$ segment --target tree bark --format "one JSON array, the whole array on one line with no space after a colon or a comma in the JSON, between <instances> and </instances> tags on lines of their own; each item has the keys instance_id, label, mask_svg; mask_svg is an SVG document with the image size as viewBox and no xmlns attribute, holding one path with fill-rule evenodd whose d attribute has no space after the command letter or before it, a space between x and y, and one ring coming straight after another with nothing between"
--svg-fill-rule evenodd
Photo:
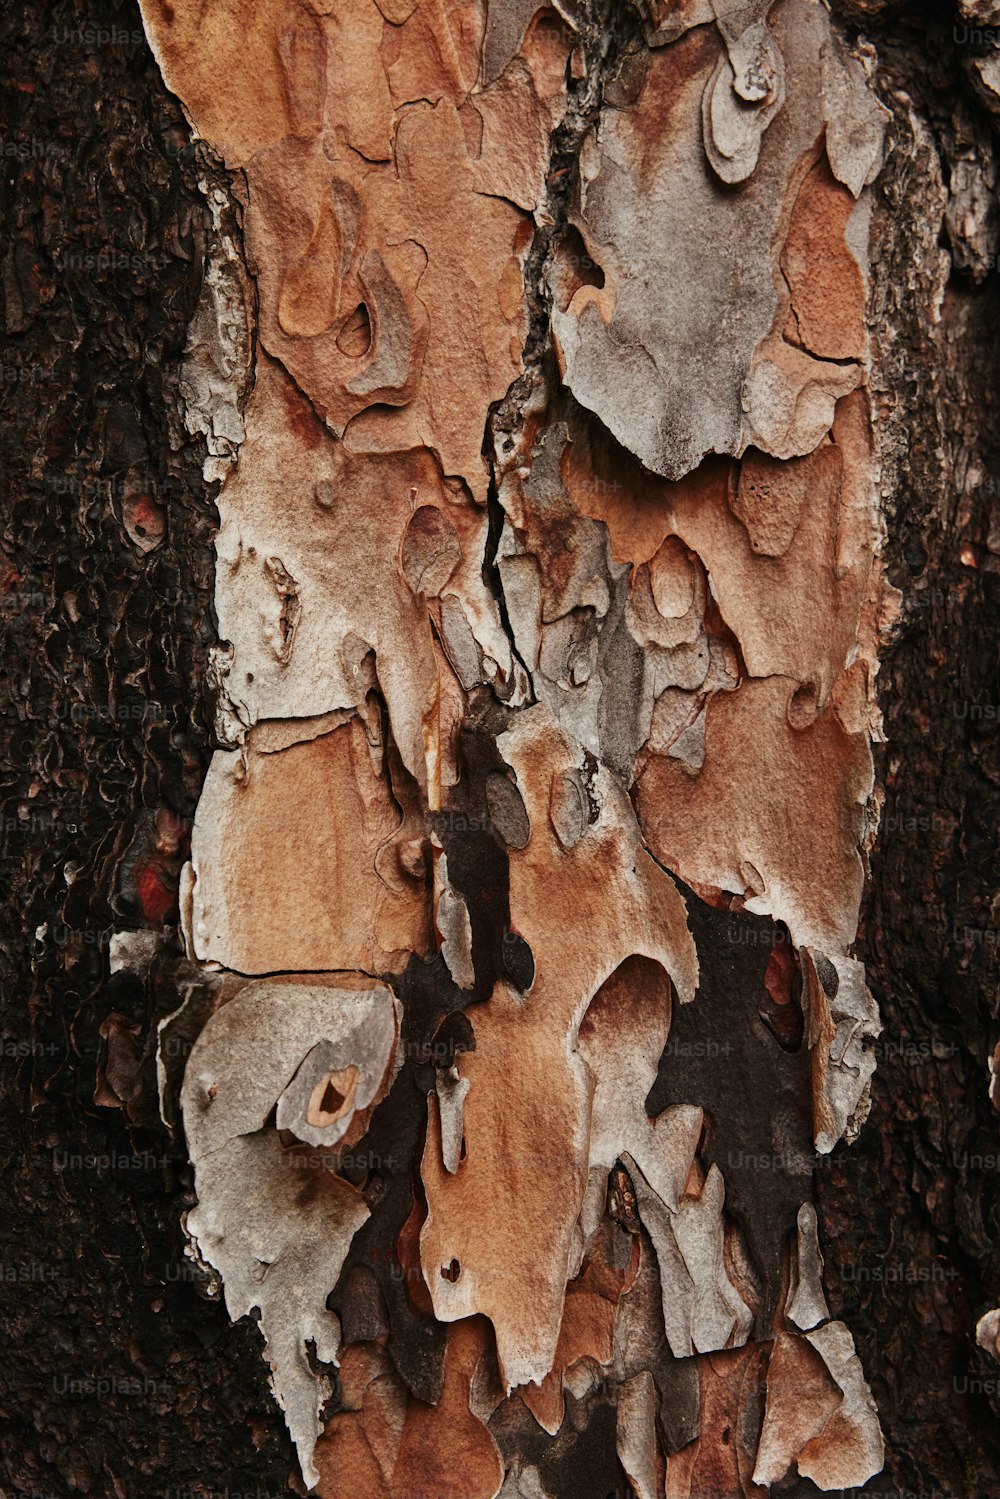
<instances>
[{"instance_id":1,"label":"tree bark","mask_svg":"<svg viewBox=\"0 0 1000 1499\"><path fill-rule=\"evenodd\" d=\"M2 28L3 292L4 983L3 1472L10 1495L532 1495L990 1494L997 1485L997 1118L989 1097L997 1011L997 678L996 169L1000 12L859 0L765 4L484 4L191 5L14 4Z\"/></svg>"}]
</instances>

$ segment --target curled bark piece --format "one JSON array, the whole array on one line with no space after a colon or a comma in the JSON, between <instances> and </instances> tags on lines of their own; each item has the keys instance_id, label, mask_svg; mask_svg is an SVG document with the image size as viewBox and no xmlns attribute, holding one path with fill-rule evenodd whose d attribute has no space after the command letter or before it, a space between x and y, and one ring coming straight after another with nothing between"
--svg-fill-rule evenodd
<instances>
[{"instance_id":1,"label":"curled bark piece","mask_svg":"<svg viewBox=\"0 0 1000 1499\"><path fill-rule=\"evenodd\" d=\"M312 1084L311 1061L319 1051L356 1069L358 1084L333 1136L342 1136L356 1108L372 1101L385 1086L398 1031L398 1008L391 992L364 978L341 976L304 984L291 979L250 984L211 1017L195 1044L186 1069L181 1100L198 1201L186 1224L202 1258L222 1274L228 1311L234 1321L258 1308L275 1395L283 1410L308 1484L319 1481L312 1454L321 1428L319 1413L330 1392L329 1380L311 1369L309 1348L320 1363L336 1363L340 1343L340 1324L325 1307L356 1232L369 1216L361 1193L321 1165L286 1148L267 1121L276 1104L301 1137L310 1131L302 1089Z\"/></svg>"},{"instance_id":2,"label":"curled bark piece","mask_svg":"<svg viewBox=\"0 0 1000 1499\"><path fill-rule=\"evenodd\" d=\"M782 459L811 452L831 424L835 402L860 384L862 368L819 359L784 342L786 288L778 264L789 211L826 122L822 56L828 69L847 67L835 50L823 51L831 35L827 13L809 0L791 0L774 11L768 28L750 6L745 47L733 36L731 52L709 28L696 27L650 56L628 108L612 108L586 150L575 223L596 260L600 284L580 284L565 307L553 307L552 324L564 380L576 397L652 472L676 479L698 466L707 453L739 455L749 442ZM778 109L785 69L796 86ZM717 177L741 185L739 195L721 188ZM838 156L844 175L857 178Z\"/></svg>"},{"instance_id":3,"label":"curled bark piece","mask_svg":"<svg viewBox=\"0 0 1000 1499\"><path fill-rule=\"evenodd\" d=\"M442 1159L446 1170L454 1174L460 1167L464 1142L464 1102L469 1086L469 1080L460 1076L456 1067L437 1069L435 1084L438 1102L439 1122L442 1147Z\"/></svg>"},{"instance_id":4,"label":"curled bark piece","mask_svg":"<svg viewBox=\"0 0 1000 1499\"><path fill-rule=\"evenodd\" d=\"M807 1443L797 1457L798 1471L824 1489L860 1487L881 1470L884 1462L884 1442L874 1401L865 1381L860 1360L855 1351L853 1338L842 1322L833 1321L806 1335L806 1339L820 1354L843 1397L838 1409L820 1432Z\"/></svg>"},{"instance_id":5,"label":"curled bark piece","mask_svg":"<svg viewBox=\"0 0 1000 1499\"><path fill-rule=\"evenodd\" d=\"M721 1172L713 1164L699 1196L685 1194L673 1213L651 1189L638 1169L634 1175L639 1209L655 1247L660 1268L666 1336L676 1358L744 1344L753 1323L753 1314L727 1276L723 1264L723 1220L724 1186Z\"/></svg>"},{"instance_id":6,"label":"curled bark piece","mask_svg":"<svg viewBox=\"0 0 1000 1499\"><path fill-rule=\"evenodd\" d=\"M1000 1310L994 1308L983 1315L976 1324L976 1339L977 1345L985 1350L995 1361L1000 1362Z\"/></svg>"},{"instance_id":7,"label":"curled bark piece","mask_svg":"<svg viewBox=\"0 0 1000 1499\"><path fill-rule=\"evenodd\" d=\"M816 1150L827 1155L843 1136L853 1141L868 1112L871 1079L875 1070L875 1058L871 1046L882 1030L878 1010L864 980L863 964L837 954L828 957L805 949L801 953L804 977L803 1007L806 1018L806 1040L811 1052L814 1123Z\"/></svg>"},{"instance_id":8,"label":"curled bark piece","mask_svg":"<svg viewBox=\"0 0 1000 1499\"><path fill-rule=\"evenodd\" d=\"M442 854L437 862L438 893L435 914L437 928L441 938L441 953L453 979L460 989L469 990L475 986L475 973L472 951L472 926L467 905L463 897L448 883L447 858Z\"/></svg>"},{"instance_id":9,"label":"curled bark piece","mask_svg":"<svg viewBox=\"0 0 1000 1499\"><path fill-rule=\"evenodd\" d=\"M785 68L781 52L763 21L751 24L738 38L728 40L728 55L720 58L705 89L702 111L705 150L714 171L725 184L732 185L744 182L756 168L764 133L785 102Z\"/></svg>"},{"instance_id":10,"label":"curled bark piece","mask_svg":"<svg viewBox=\"0 0 1000 1499\"><path fill-rule=\"evenodd\" d=\"M892 115L875 97L864 63L858 58L847 54L837 38L832 35L824 45L822 57L822 77L826 119L826 149L832 171L857 200L866 184L872 182L882 164L885 132Z\"/></svg>"},{"instance_id":11,"label":"curled bark piece","mask_svg":"<svg viewBox=\"0 0 1000 1499\"><path fill-rule=\"evenodd\" d=\"M765 1413L753 1475L755 1483L769 1485L783 1479L806 1444L825 1428L840 1407L841 1399L837 1385L820 1354L803 1339L793 1334L779 1333L774 1343L767 1369L767 1392Z\"/></svg>"},{"instance_id":12,"label":"curled bark piece","mask_svg":"<svg viewBox=\"0 0 1000 1499\"><path fill-rule=\"evenodd\" d=\"M632 955L607 978L590 1003L580 1028L578 1047L592 1077L588 1185L580 1221L582 1257L604 1211L608 1174L618 1159L627 1155L644 1174L648 1189L672 1213L676 1213L693 1163L703 1123L702 1108L682 1105L666 1109L655 1118L648 1116L645 1106L671 1026L671 984L665 971L647 958Z\"/></svg>"},{"instance_id":13,"label":"curled bark piece","mask_svg":"<svg viewBox=\"0 0 1000 1499\"><path fill-rule=\"evenodd\" d=\"M339 992L337 1002L344 1012L337 1038L320 1040L310 1051L277 1101L276 1123L279 1130L287 1130L306 1143L318 1146L333 1146L349 1131L355 1114L368 1109L383 1088L398 1038L399 1006L386 988L373 988Z\"/></svg>"},{"instance_id":14,"label":"curled bark piece","mask_svg":"<svg viewBox=\"0 0 1000 1499\"><path fill-rule=\"evenodd\" d=\"M766 1407L753 1481L767 1485L781 1480L796 1462L799 1474L825 1490L861 1487L883 1467L884 1444L876 1412L849 1332L842 1322L830 1322L804 1336L779 1334L768 1366Z\"/></svg>"},{"instance_id":15,"label":"curled bark piece","mask_svg":"<svg viewBox=\"0 0 1000 1499\"><path fill-rule=\"evenodd\" d=\"M262 631L265 640L279 664L286 665L291 655L295 631L302 613L298 584L285 567L280 557L266 557L263 568L274 587L278 605L278 616L274 624L264 619Z\"/></svg>"},{"instance_id":16,"label":"curled bark piece","mask_svg":"<svg viewBox=\"0 0 1000 1499\"><path fill-rule=\"evenodd\" d=\"M830 1315L822 1285L823 1257L819 1246L816 1211L811 1203L803 1203L798 1214L795 1252L792 1261L786 1315L799 1329L808 1330L828 1319Z\"/></svg>"}]
</instances>

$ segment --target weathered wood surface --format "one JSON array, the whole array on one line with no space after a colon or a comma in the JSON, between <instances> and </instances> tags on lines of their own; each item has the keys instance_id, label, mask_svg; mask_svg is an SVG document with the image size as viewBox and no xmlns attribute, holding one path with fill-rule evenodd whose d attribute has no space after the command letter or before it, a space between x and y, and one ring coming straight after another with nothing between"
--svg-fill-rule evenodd
<instances>
[{"instance_id":1,"label":"weathered wood surface","mask_svg":"<svg viewBox=\"0 0 1000 1499\"><path fill-rule=\"evenodd\" d=\"M5 1460L13 1492L117 1494L316 1491L325 1495L752 1495L826 1490L988 1492L996 1477L994 1340L995 1264L997 1125L989 1103L996 969L997 678L989 609L996 604L995 203L989 15L933 19L885 5L685 5L545 10L532 4L165 5L136 12L17 6L4 20L5 657L11 676L3 855L12 875L3 1087L10 1143L2 1286L9 1298Z\"/></svg>"}]
</instances>

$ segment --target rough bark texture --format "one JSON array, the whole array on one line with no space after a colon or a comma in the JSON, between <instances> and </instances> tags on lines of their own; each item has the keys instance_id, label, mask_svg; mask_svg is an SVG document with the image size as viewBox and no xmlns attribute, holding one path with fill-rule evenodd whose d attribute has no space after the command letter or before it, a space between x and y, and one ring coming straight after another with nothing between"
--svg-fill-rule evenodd
<instances>
[{"instance_id":1,"label":"rough bark texture","mask_svg":"<svg viewBox=\"0 0 1000 1499\"><path fill-rule=\"evenodd\" d=\"M990 53L990 7L962 5L953 16L844 5L845 18L868 29L878 47L883 98L894 107L896 147L876 192L875 391L883 425L889 576L904 594L900 624L883 657L879 683L888 737L877 764L886 795L859 947L885 1024L868 1128L820 1180L820 1215L843 1271L828 1278L831 1307L854 1329L887 1434L887 1471L900 1491L990 1492L997 1484L997 1365L975 1346L969 1329L996 1300L998 1191L997 1118L990 1106L988 1061L997 1037L998 552L997 327L998 312L995 117L971 82Z\"/></svg>"},{"instance_id":2,"label":"rough bark texture","mask_svg":"<svg viewBox=\"0 0 1000 1499\"><path fill-rule=\"evenodd\" d=\"M3 18L4 664L10 675L4 767L3 1294L4 1475L11 1494L304 1493L302 1473L325 1495L709 1495L992 1492L1000 1482L994 1323L975 1324L997 1304L998 1122L988 1099L996 1028L997 570L995 46L1000 18L967 4L945 18L875 1L834 6L840 53L808 0L714 11L710 5L442 7L360 3L327 7L143 6L161 67L206 142L195 145L131 7L14 6ZM858 942L871 683L875 651L887 745L875 747L884 803ZM877 474L887 536L881 565L868 488ZM852 209L872 196L865 344L865 226ZM898 622L879 595L879 567L902 593ZM892 114L881 172L878 113L871 87Z\"/></svg>"}]
</instances>

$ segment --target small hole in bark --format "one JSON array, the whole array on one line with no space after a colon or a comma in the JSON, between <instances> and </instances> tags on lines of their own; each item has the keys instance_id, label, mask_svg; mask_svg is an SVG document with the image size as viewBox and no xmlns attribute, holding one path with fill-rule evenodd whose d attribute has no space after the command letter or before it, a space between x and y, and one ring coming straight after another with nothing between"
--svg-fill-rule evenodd
<instances>
[{"instance_id":1,"label":"small hole in bark","mask_svg":"<svg viewBox=\"0 0 1000 1499\"><path fill-rule=\"evenodd\" d=\"M317 1080L310 1095L306 1110L306 1122L316 1128L325 1128L353 1111L359 1074L356 1067L352 1065L345 1068L334 1070Z\"/></svg>"},{"instance_id":2,"label":"small hole in bark","mask_svg":"<svg viewBox=\"0 0 1000 1499\"><path fill-rule=\"evenodd\" d=\"M729 1445L731 1434L731 1430L729 1426L726 1426L723 1430L721 1436L722 1443L725 1445Z\"/></svg>"},{"instance_id":3,"label":"small hole in bark","mask_svg":"<svg viewBox=\"0 0 1000 1499\"><path fill-rule=\"evenodd\" d=\"M453 1258L448 1264L441 1267L441 1277L451 1283L457 1282L461 1272L460 1264L458 1260Z\"/></svg>"},{"instance_id":4,"label":"small hole in bark","mask_svg":"<svg viewBox=\"0 0 1000 1499\"><path fill-rule=\"evenodd\" d=\"M467 1150L466 1140L463 1134L461 1143L460 1156L460 1160L466 1160Z\"/></svg>"},{"instance_id":5,"label":"small hole in bark","mask_svg":"<svg viewBox=\"0 0 1000 1499\"><path fill-rule=\"evenodd\" d=\"M328 1080L320 1106L323 1112L330 1113L336 1113L344 1103L344 1095L335 1088L331 1081Z\"/></svg>"},{"instance_id":6,"label":"small hole in bark","mask_svg":"<svg viewBox=\"0 0 1000 1499\"><path fill-rule=\"evenodd\" d=\"M246 679L247 683L252 683L254 680L254 675L251 671L246 674Z\"/></svg>"}]
</instances>

